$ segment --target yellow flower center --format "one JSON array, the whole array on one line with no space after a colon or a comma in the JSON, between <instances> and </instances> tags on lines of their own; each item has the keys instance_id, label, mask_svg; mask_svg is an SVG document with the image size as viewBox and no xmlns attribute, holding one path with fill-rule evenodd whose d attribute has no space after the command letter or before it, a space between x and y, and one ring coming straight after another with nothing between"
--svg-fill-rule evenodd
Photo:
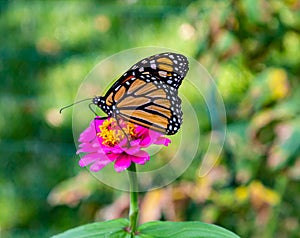
<instances>
[{"instance_id":1,"label":"yellow flower center","mask_svg":"<svg viewBox=\"0 0 300 238\"><path fill-rule=\"evenodd\" d=\"M95 135L102 138L103 140L103 144L109 146L113 146L117 144L125 138L125 133L124 135L125 132L129 140L135 138L135 125L129 122L119 122L120 126L118 124L115 118L109 118L104 121L102 125L99 126L99 132ZM121 125L122 129L120 127Z\"/></svg>"}]
</instances>

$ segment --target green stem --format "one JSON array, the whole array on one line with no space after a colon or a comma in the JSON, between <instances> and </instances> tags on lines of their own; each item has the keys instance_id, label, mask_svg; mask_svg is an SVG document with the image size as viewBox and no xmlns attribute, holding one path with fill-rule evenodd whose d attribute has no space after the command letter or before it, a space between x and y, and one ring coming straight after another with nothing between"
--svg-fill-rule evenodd
<instances>
[{"instance_id":1,"label":"green stem","mask_svg":"<svg viewBox=\"0 0 300 238\"><path fill-rule=\"evenodd\" d=\"M130 182L130 209L129 213L130 227L130 231L133 237L137 229L138 221L138 215L139 211L138 204L138 182L136 172L136 167L135 163L132 163L130 167L128 169L129 178Z\"/></svg>"}]
</instances>

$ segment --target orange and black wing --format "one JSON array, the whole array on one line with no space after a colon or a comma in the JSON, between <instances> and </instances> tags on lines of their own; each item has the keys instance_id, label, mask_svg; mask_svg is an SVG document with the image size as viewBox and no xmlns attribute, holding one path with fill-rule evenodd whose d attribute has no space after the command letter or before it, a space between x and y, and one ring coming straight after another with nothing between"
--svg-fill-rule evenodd
<instances>
[{"instance_id":1,"label":"orange and black wing","mask_svg":"<svg viewBox=\"0 0 300 238\"><path fill-rule=\"evenodd\" d=\"M183 55L171 52L164 52L166 53L157 54L144 59L138 62L128 70L136 70L142 73L149 73L156 76L158 80L160 80L172 87L178 89L182 82L188 71L188 62L187 58Z\"/></svg>"},{"instance_id":2,"label":"orange and black wing","mask_svg":"<svg viewBox=\"0 0 300 238\"><path fill-rule=\"evenodd\" d=\"M180 128L182 121L181 100L178 96L177 90L188 70L188 63L186 57L173 53L163 53L145 59L139 62L119 78L107 92L104 97L98 97L94 98L94 103L110 116L119 119L121 118L144 127L170 135L175 134ZM182 61L183 64L177 63Z\"/></svg>"},{"instance_id":3,"label":"orange and black wing","mask_svg":"<svg viewBox=\"0 0 300 238\"><path fill-rule=\"evenodd\" d=\"M136 72L135 77L130 77L127 82L119 87L117 92L111 96L114 102L112 116L118 119L122 118L122 119L159 132L170 135L174 134L179 130L182 120L181 101L177 94L177 90L171 87L163 82L158 80L149 74L143 75Z\"/></svg>"}]
</instances>

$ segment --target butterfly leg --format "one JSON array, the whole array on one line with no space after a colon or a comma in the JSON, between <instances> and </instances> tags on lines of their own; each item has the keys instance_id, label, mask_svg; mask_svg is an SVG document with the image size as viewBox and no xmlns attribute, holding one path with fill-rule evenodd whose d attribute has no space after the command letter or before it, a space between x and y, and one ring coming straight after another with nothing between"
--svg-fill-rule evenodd
<instances>
[{"instance_id":1,"label":"butterfly leg","mask_svg":"<svg viewBox=\"0 0 300 238\"><path fill-rule=\"evenodd\" d=\"M91 103L88 105L90 110L94 113L95 116L98 116L96 112L95 110L94 112L94 108L93 110L92 105L94 105L94 103Z\"/></svg>"},{"instance_id":2,"label":"butterfly leg","mask_svg":"<svg viewBox=\"0 0 300 238\"><path fill-rule=\"evenodd\" d=\"M130 148L130 144L128 135L123 129L120 125L118 120L116 120L116 121L118 125L122 131L125 137L126 137L127 143L127 148Z\"/></svg>"}]
</instances>

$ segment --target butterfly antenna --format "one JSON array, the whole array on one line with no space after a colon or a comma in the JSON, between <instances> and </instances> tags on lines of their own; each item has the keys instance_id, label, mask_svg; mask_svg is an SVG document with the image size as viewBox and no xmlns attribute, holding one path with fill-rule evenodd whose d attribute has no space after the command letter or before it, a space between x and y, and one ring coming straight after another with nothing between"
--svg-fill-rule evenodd
<instances>
[{"instance_id":1,"label":"butterfly antenna","mask_svg":"<svg viewBox=\"0 0 300 238\"><path fill-rule=\"evenodd\" d=\"M73 103L64 107L62 107L59 111L60 115L61 114L63 110L68 108L74 105L85 101L91 100L94 98L86 98L88 99L84 99Z\"/></svg>"}]
</instances>

